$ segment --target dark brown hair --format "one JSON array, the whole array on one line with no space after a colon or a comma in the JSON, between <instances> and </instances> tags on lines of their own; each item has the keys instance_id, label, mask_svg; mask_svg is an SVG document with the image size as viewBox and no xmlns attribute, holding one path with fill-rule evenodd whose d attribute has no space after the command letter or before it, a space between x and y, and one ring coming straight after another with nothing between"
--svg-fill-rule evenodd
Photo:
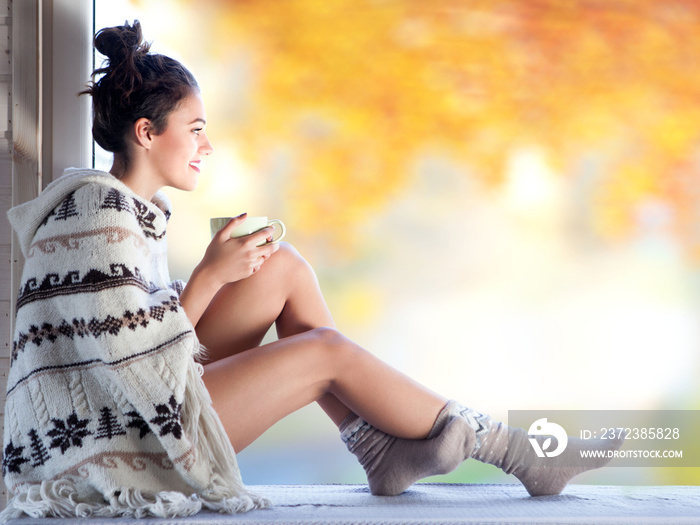
<instances>
[{"instance_id":1,"label":"dark brown hair","mask_svg":"<svg viewBox=\"0 0 700 525\"><path fill-rule=\"evenodd\" d=\"M133 25L125 25L101 29L94 38L95 49L108 58L107 66L95 70L92 75L93 80L83 92L93 97L93 123L92 132L95 140L103 149L123 156L122 161L128 163L127 134L131 126L141 117L151 120L153 134L158 135L165 131L168 116L181 101L199 89L195 78L180 62L166 56L149 52L150 44L143 41L139 20L134 20Z\"/></svg>"}]
</instances>

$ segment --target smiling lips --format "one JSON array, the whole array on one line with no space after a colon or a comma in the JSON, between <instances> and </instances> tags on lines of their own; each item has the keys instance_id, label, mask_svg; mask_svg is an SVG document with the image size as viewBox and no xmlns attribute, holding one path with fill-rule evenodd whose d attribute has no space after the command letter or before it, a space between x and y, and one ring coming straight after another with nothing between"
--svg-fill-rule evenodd
<instances>
[{"instance_id":1,"label":"smiling lips","mask_svg":"<svg viewBox=\"0 0 700 525\"><path fill-rule=\"evenodd\" d=\"M189 166L198 173L200 173L199 163L202 161L191 161L190 163L189 161Z\"/></svg>"}]
</instances>

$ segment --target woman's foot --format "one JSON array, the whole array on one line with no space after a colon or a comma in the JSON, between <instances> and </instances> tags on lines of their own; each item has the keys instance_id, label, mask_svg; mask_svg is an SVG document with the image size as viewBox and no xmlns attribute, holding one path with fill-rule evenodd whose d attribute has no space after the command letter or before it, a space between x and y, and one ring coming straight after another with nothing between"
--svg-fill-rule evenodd
<instances>
[{"instance_id":1,"label":"woman's foot","mask_svg":"<svg viewBox=\"0 0 700 525\"><path fill-rule=\"evenodd\" d=\"M446 423L443 428L435 437L419 440L402 439L386 434L352 413L340 426L341 437L350 451L355 454L366 473L370 490L373 495L393 496L402 493L417 481L428 476L446 474L454 470L463 462L465 451L473 449L473 433L469 432L467 423L461 418L454 418Z\"/></svg>"},{"instance_id":2,"label":"woman's foot","mask_svg":"<svg viewBox=\"0 0 700 525\"><path fill-rule=\"evenodd\" d=\"M527 431L494 421L488 416L467 408L451 400L441 411L427 440L411 440L396 438L377 429L354 414L350 414L340 426L341 437L350 451L355 454L366 472L371 493L375 495L398 495L422 478L449 473L470 457L495 466L519 479L531 496L552 495L559 494L575 475L606 465L611 459L611 452L621 449L624 439L598 439L584 440L568 436L565 450L555 457L539 457L529 439L537 440L541 451L548 436L529 437Z\"/></svg>"},{"instance_id":3,"label":"woman's foot","mask_svg":"<svg viewBox=\"0 0 700 525\"><path fill-rule=\"evenodd\" d=\"M480 447L471 454L473 458L496 466L519 479L531 496L553 495L560 494L573 477L584 472L605 466L612 458L612 452L620 449L625 439L595 439L585 440L568 436L565 450L555 457L540 457L536 452L530 439L536 440L541 451L546 448L547 436L536 436L530 437L525 429L509 427L503 423L490 421L490 429Z\"/></svg>"}]
</instances>

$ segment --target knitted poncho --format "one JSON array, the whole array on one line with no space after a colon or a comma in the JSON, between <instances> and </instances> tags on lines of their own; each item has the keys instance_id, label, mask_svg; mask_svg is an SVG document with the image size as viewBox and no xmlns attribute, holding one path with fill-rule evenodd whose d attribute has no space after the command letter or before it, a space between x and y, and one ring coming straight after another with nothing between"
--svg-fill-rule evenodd
<instances>
[{"instance_id":1,"label":"knitted poncho","mask_svg":"<svg viewBox=\"0 0 700 525\"><path fill-rule=\"evenodd\" d=\"M110 174L94 170L69 169L34 200L10 210L8 214L26 260L19 289L16 320L7 390L2 471L7 487L14 495L1 517L34 516L185 516L206 508L235 513L265 506L267 501L249 492L243 485L232 448L201 379L201 366L193 360L201 347L179 300L182 283L170 283L166 261L166 223L170 213L168 200L160 192L148 203Z\"/></svg>"}]
</instances>

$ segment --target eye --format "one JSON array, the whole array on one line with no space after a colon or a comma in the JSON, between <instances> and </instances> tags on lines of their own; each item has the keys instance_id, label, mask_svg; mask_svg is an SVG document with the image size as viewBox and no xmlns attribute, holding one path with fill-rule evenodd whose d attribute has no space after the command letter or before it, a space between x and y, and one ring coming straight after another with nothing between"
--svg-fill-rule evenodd
<instances>
[{"instance_id":1,"label":"eye","mask_svg":"<svg viewBox=\"0 0 700 525\"><path fill-rule=\"evenodd\" d=\"M198 136L203 129L204 128L196 128L192 130L193 133Z\"/></svg>"}]
</instances>

